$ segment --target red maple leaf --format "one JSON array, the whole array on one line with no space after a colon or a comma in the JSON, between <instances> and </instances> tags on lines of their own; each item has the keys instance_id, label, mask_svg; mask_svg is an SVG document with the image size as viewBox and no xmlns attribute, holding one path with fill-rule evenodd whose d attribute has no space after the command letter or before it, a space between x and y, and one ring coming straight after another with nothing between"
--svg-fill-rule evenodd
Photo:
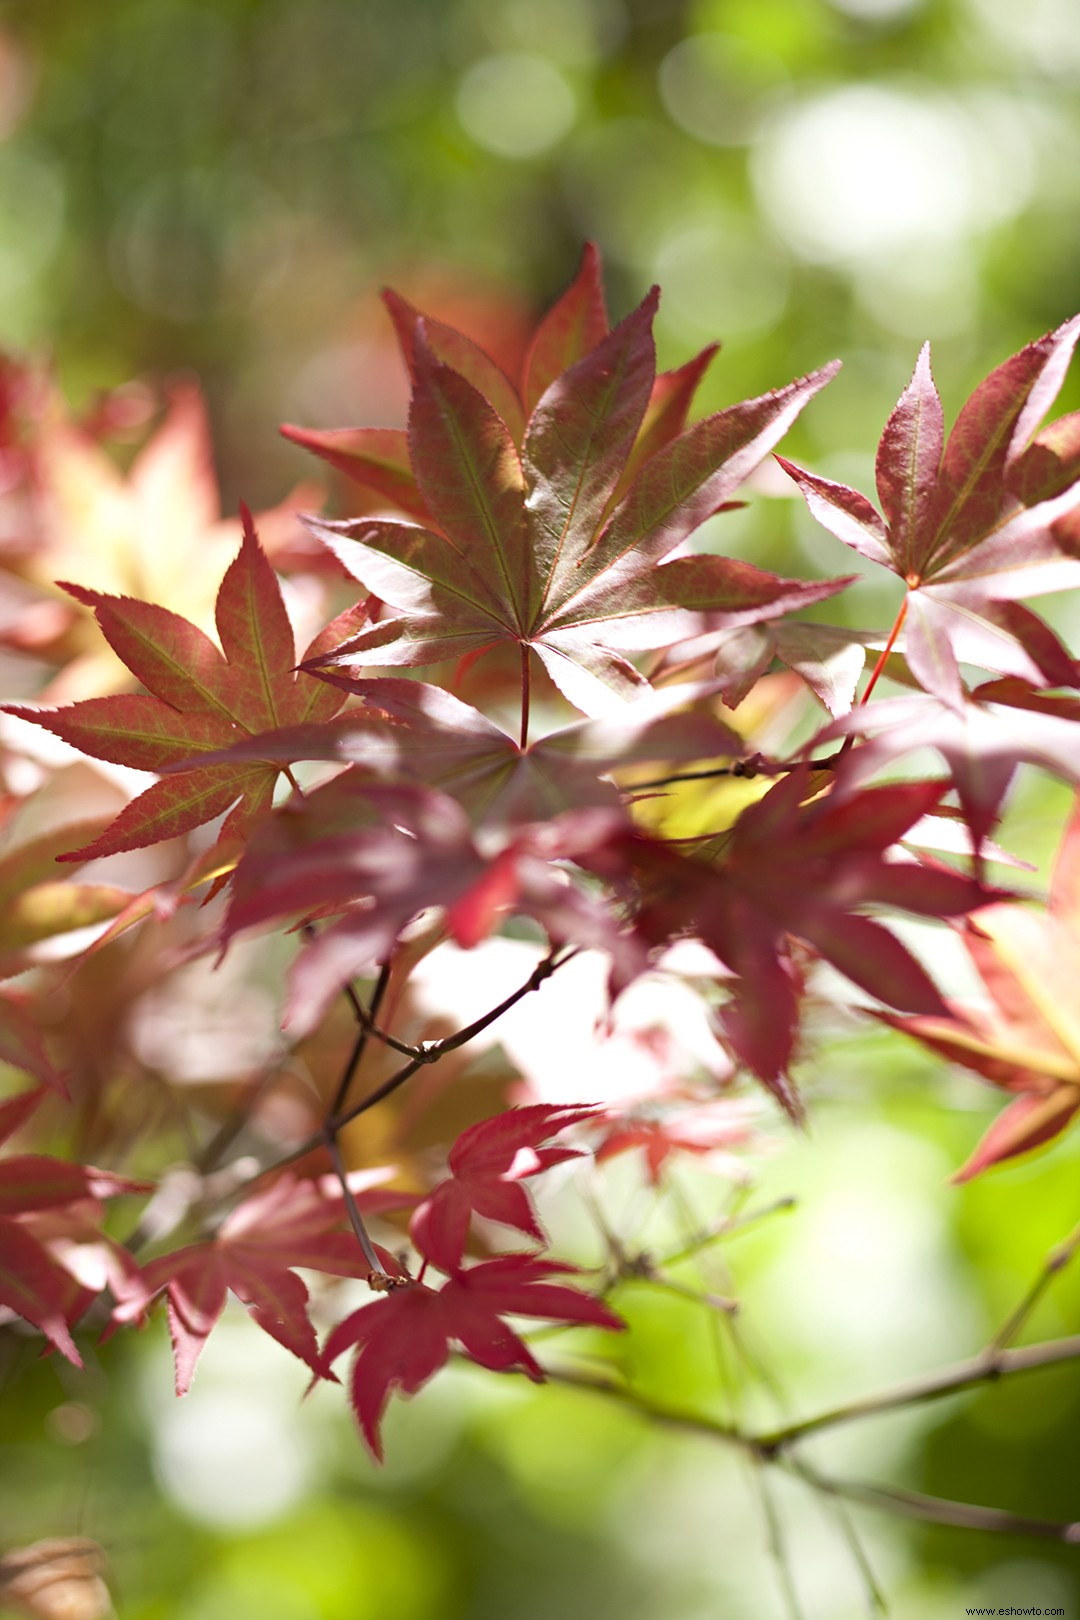
<instances>
[{"instance_id":1,"label":"red maple leaf","mask_svg":"<svg viewBox=\"0 0 1080 1620\"><path fill-rule=\"evenodd\" d=\"M647 416L657 380L651 329L657 299L654 290L634 313L585 352L555 342L529 369L545 382L517 443L513 426L524 414L514 388L479 350L446 343L417 318L409 340L414 374L407 450L429 527L367 519L341 523L311 518L308 523L363 585L397 613L362 631L318 664L420 666L510 642L521 649L524 668L533 649L568 699L586 712L604 712L642 687L643 679L625 657L707 628L731 627L771 619L836 593L848 580L811 583L780 579L747 564L712 555L670 557L706 518L717 512L836 369L833 365L766 396L735 405L671 437ZM575 357L560 374L547 374L569 352ZM574 328L580 337L598 328L587 321Z\"/></svg>"},{"instance_id":2,"label":"red maple leaf","mask_svg":"<svg viewBox=\"0 0 1080 1620\"><path fill-rule=\"evenodd\" d=\"M592 1118L596 1110L590 1105L552 1105L540 1104L508 1110L470 1127L458 1137L447 1158L451 1176L437 1183L414 1212L409 1229L413 1242L426 1259L447 1273L459 1268L465 1250L471 1218L474 1214L513 1228L543 1243L547 1241L530 1196L520 1182L554 1165L580 1156L579 1149L543 1146L553 1136L569 1126Z\"/></svg>"},{"instance_id":3,"label":"red maple leaf","mask_svg":"<svg viewBox=\"0 0 1080 1620\"><path fill-rule=\"evenodd\" d=\"M443 789L459 800L478 824L489 826L535 822L573 808L621 806L621 795L605 776L621 765L700 762L747 752L746 740L712 713L705 700L716 694L720 681L685 684L648 692L613 715L579 722L549 732L525 748L475 708L438 687L415 680L352 677L329 672L323 677L364 704L321 722L281 729L238 742L222 753L207 756L207 762L319 760L355 764L378 779L419 781ZM365 777L354 773L347 790L359 801L363 799Z\"/></svg>"},{"instance_id":4,"label":"red maple leaf","mask_svg":"<svg viewBox=\"0 0 1080 1620\"><path fill-rule=\"evenodd\" d=\"M377 1460L383 1457L379 1425L393 1389L413 1395L444 1366L455 1342L478 1364L498 1372L518 1368L535 1382L543 1381L544 1371L503 1317L521 1315L619 1330L626 1325L603 1302L575 1289L545 1280L552 1276L576 1275L576 1267L528 1255L504 1255L457 1272L437 1290L417 1282L401 1280L386 1296L360 1307L333 1330L324 1348L319 1370L327 1374L336 1358L354 1346L360 1346L351 1373L351 1401L367 1443Z\"/></svg>"},{"instance_id":5,"label":"red maple leaf","mask_svg":"<svg viewBox=\"0 0 1080 1620\"><path fill-rule=\"evenodd\" d=\"M237 868L223 936L285 917L338 917L305 945L291 973L286 1022L295 1034L310 1032L342 985L384 959L405 925L423 909L443 907L449 934L467 948L482 941L507 912L529 915L541 922L553 944L570 942L638 955L610 899L569 880L560 863L583 863L630 824L621 809L572 810L546 821L475 833L460 803L446 795L412 785L394 786L339 778L271 819L257 835Z\"/></svg>"},{"instance_id":6,"label":"red maple leaf","mask_svg":"<svg viewBox=\"0 0 1080 1620\"><path fill-rule=\"evenodd\" d=\"M816 520L859 553L897 573L907 586L905 655L922 686L954 704L962 700L959 662L1048 684L1074 684L1075 663L1048 626L1016 601L1020 598L1063 590L1080 584L1080 560L1065 555L1054 526L1080 504L1080 441L1074 431L1062 438L1056 423L1037 438L1032 437L1061 386L1080 328L1078 316L1005 361L974 390L945 442L942 407L930 369L929 344L923 348L911 382L885 426L878 449L876 471L883 518L863 494L777 458L799 486Z\"/></svg>"},{"instance_id":7,"label":"red maple leaf","mask_svg":"<svg viewBox=\"0 0 1080 1620\"><path fill-rule=\"evenodd\" d=\"M937 806L943 785L921 781L877 787L840 801L833 796L804 805L809 772L794 770L740 816L724 843L722 860L710 865L644 839L626 849L643 874L647 889L638 925L653 944L686 932L700 937L739 978L720 1017L723 1030L734 1051L794 1113L798 1106L784 1075L794 1047L801 984L788 947L789 935L800 939L871 995L898 1009L941 1014L945 1005L927 973L895 935L854 908L877 904L937 917L963 914L987 899L987 891L972 879L950 871L884 858L909 827Z\"/></svg>"},{"instance_id":8,"label":"red maple leaf","mask_svg":"<svg viewBox=\"0 0 1080 1620\"><path fill-rule=\"evenodd\" d=\"M1020 763L1033 764L1066 781L1080 783L1080 702L1074 697L1045 693L1014 677L985 683L956 700L931 693L912 694L861 705L823 730L812 742L811 749L843 735L868 739L841 759L836 774L836 793L850 792L897 758L923 748L937 749L947 765L976 850L980 850L997 817L1004 798Z\"/></svg>"},{"instance_id":9,"label":"red maple leaf","mask_svg":"<svg viewBox=\"0 0 1080 1620\"><path fill-rule=\"evenodd\" d=\"M654 1186L659 1185L666 1162L674 1155L687 1153L697 1156L710 1156L737 1146L747 1146L757 1138L754 1120L744 1098L720 1097L697 1103L683 1103L659 1113L647 1108L608 1116L602 1122L600 1139L594 1151L598 1163L627 1151L642 1150L649 1182Z\"/></svg>"},{"instance_id":10,"label":"red maple leaf","mask_svg":"<svg viewBox=\"0 0 1080 1620\"><path fill-rule=\"evenodd\" d=\"M968 1180L993 1165L1025 1153L1059 1136L1080 1110L1080 1021L1076 1013L1076 987L1080 973L1080 810L1075 808L1057 856L1046 913L1014 905L993 905L973 913L963 934L965 945L991 999L986 1010L949 1003L946 1017L899 1018L882 1014L885 1021L947 1059L969 1069L1013 1096L955 1179Z\"/></svg>"},{"instance_id":11,"label":"red maple leaf","mask_svg":"<svg viewBox=\"0 0 1080 1620\"><path fill-rule=\"evenodd\" d=\"M308 1289L292 1268L303 1267L343 1276L361 1276L368 1270L354 1234L340 1230L344 1217L344 1202L336 1181L312 1182L284 1173L266 1191L253 1195L228 1216L214 1238L153 1259L125 1287L113 1317L118 1323L140 1318L158 1293L166 1291L178 1394L186 1393L204 1344L221 1316L229 1290L244 1303L256 1324L314 1369L318 1362L318 1344L307 1313ZM372 1183L387 1179L388 1170L351 1174L349 1183L361 1212L381 1212L410 1203L406 1195L381 1190Z\"/></svg>"},{"instance_id":12,"label":"red maple leaf","mask_svg":"<svg viewBox=\"0 0 1080 1620\"><path fill-rule=\"evenodd\" d=\"M601 343L609 331L599 252L588 242L574 280L541 321L526 349L519 377L513 380L472 339L444 322L424 317L427 342L436 359L461 374L493 404L519 445L528 419L549 385ZM285 424L282 435L312 452L412 517L430 524L431 516L410 464L408 435L404 430L367 427L316 431ZM698 385L719 348L714 343L680 368L656 376L627 471L631 473L683 430ZM383 294L411 375L416 373L415 331L419 312L394 291Z\"/></svg>"},{"instance_id":13,"label":"red maple leaf","mask_svg":"<svg viewBox=\"0 0 1080 1620\"><path fill-rule=\"evenodd\" d=\"M245 508L243 543L216 596L216 623L222 649L193 624L161 606L70 586L71 595L93 607L103 634L119 657L147 688L147 693L89 699L54 711L9 704L5 710L43 726L91 757L154 772L199 754L220 751L243 736L332 715L345 699L328 685L297 673L294 638L280 590ZM236 805L222 830L221 839L244 836L271 805L279 767L263 762L193 767L164 777L134 799L102 834L82 848L60 856L60 860L79 861L144 846L191 831ZM330 646L356 617L355 611L327 628L308 653Z\"/></svg>"},{"instance_id":14,"label":"red maple leaf","mask_svg":"<svg viewBox=\"0 0 1080 1620\"><path fill-rule=\"evenodd\" d=\"M117 1244L105 1238L100 1227L100 1200L118 1194L150 1191L149 1185L82 1165L42 1155L23 1154L0 1160L0 1303L37 1327L57 1349L78 1367L83 1365L69 1330L101 1287L85 1288L54 1247L90 1242L108 1251L109 1270L114 1278L123 1277L132 1263ZM40 1101L40 1089L10 1099L0 1114L0 1141L21 1127Z\"/></svg>"}]
</instances>

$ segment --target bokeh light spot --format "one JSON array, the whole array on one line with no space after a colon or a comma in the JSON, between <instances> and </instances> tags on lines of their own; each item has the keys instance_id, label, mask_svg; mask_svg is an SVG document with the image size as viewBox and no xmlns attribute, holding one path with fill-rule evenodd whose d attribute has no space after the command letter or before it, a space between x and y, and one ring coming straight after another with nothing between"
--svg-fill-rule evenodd
<instances>
[{"instance_id":1,"label":"bokeh light spot","mask_svg":"<svg viewBox=\"0 0 1080 1620\"><path fill-rule=\"evenodd\" d=\"M538 156L554 147L572 127L576 112L575 95L565 76L552 63L540 56L522 52L505 52L477 61L462 78L457 97L457 109L462 125L477 144L501 156L522 159Z\"/></svg>"}]
</instances>

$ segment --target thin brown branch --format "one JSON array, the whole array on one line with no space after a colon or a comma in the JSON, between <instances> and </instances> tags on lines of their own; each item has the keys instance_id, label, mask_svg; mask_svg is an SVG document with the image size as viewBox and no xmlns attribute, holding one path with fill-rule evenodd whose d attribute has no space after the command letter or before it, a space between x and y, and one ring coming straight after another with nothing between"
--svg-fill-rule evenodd
<instances>
[{"instance_id":1,"label":"thin brown branch","mask_svg":"<svg viewBox=\"0 0 1080 1620\"><path fill-rule=\"evenodd\" d=\"M728 777L752 780L760 776L777 776L790 773L805 767L811 770L829 771L835 768L840 756L838 752L821 759L805 761L783 762L772 761L759 754L751 756L744 760L736 760L733 765L671 774L660 778L629 784L625 791L631 794L689 781Z\"/></svg>"},{"instance_id":2,"label":"thin brown branch","mask_svg":"<svg viewBox=\"0 0 1080 1620\"><path fill-rule=\"evenodd\" d=\"M814 1415L782 1428L756 1436L756 1443L763 1452L774 1454L818 1431L906 1406L936 1400L997 1379L1080 1358L1080 1336L1072 1336L1017 1349L996 1351L992 1348L957 1366L900 1384L881 1392Z\"/></svg>"},{"instance_id":3,"label":"thin brown branch","mask_svg":"<svg viewBox=\"0 0 1080 1620\"><path fill-rule=\"evenodd\" d=\"M335 1136L340 1130L388 1096L425 1065L434 1063L446 1053L461 1047L493 1023L507 1010L544 983L555 972L580 952L577 946L561 955L555 950L538 964L524 984L487 1013L450 1037L424 1045L416 1056L369 1094L343 1113L329 1116L324 1126L298 1143L286 1153L259 1169L249 1180L254 1181L299 1160L323 1145L327 1128Z\"/></svg>"},{"instance_id":4,"label":"thin brown branch","mask_svg":"<svg viewBox=\"0 0 1080 1620\"><path fill-rule=\"evenodd\" d=\"M612 1377L591 1373L575 1366L545 1367L545 1378L561 1385L591 1391L634 1411L660 1426L703 1436L736 1446L756 1456L757 1449L752 1439L733 1426L703 1413L682 1411L659 1403Z\"/></svg>"},{"instance_id":5,"label":"thin brown branch","mask_svg":"<svg viewBox=\"0 0 1080 1620\"><path fill-rule=\"evenodd\" d=\"M701 1250L715 1242L737 1234L779 1213L793 1210L798 1202L794 1197L784 1196L759 1209L749 1211L742 1216L730 1215L695 1234L681 1247L662 1256L655 1263L659 1268L680 1263L697 1255Z\"/></svg>"},{"instance_id":6,"label":"thin brown branch","mask_svg":"<svg viewBox=\"0 0 1080 1620\"><path fill-rule=\"evenodd\" d=\"M843 1497L905 1516L943 1525L1048 1539L1075 1545L1080 1543L1080 1522L1071 1523L1042 1520L999 1509L944 1499L900 1488L857 1481L838 1479L820 1473L800 1460L797 1472L809 1485L825 1494Z\"/></svg>"},{"instance_id":7,"label":"thin brown branch","mask_svg":"<svg viewBox=\"0 0 1080 1620\"><path fill-rule=\"evenodd\" d=\"M369 1038L377 1034L379 1039L386 1039L375 1029L374 1020L388 987L390 972L389 958L382 965L373 991L370 1008L365 1008L352 984L345 986L345 992L359 1027L355 1042L343 1072L329 1112L331 1118L337 1115L344 1104L351 1084L365 1052Z\"/></svg>"},{"instance_id":8,"label":"thin brown branch","mask_svg":"<svg viewBox=\"0 0 1080 1620\"><path fill-rule=\"evenodd\" d=\"M349 1186L347 1173L337 1141L328 1128L324 1135L324 1140L336 1174L340 1183L349 1219L370 1272L384 1276L388 1275L372 1244L355 1198Z\"/></svg>"},{"instance_id":9,"label":"thin brown branch","mask_svg":"<svg viewBox=\"0 0 1080 1620\"><path fill-rule=\"evenodd\" d=\"M990 1351L999 1351L1011 1344L1022 1330L1026 1322L1057 1275L1065 1269L1080 1249L1080 1222L1071 1233L1050 1252L1042 1268L1024 1297L1006 1320L991 1342Z\"/></svg>"}]
</instances>

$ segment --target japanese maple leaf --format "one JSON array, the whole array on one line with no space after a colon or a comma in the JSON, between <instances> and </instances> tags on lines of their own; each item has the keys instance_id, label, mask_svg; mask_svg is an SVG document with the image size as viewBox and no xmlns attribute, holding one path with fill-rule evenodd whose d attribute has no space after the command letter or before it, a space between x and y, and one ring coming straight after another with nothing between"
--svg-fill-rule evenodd
<instances>
[{"instance_id":1,"label":"japanese maple leaf","mask_svg":"<svg viewBox=\"0 0 1080 1620\"><path fill-rule=\"evenodd\" d=\"M802 941L873 997L901 1010L940 1014L945 1004L927 973L895 935L854 908L880 904L927 916L947 917L966 913L988 897L973 878L885 857L905 832L939 803L942 783L914 782L871 788L842 801L831 797L806 805L807 775L803 770L791 772L738 818L715 865L691 859L643 838L627 850L646 882L639 927L654 944L686 932L702 939L738 977L720 1023L735 1053L795 1113L798 1105L784 1076L793 1051L801 983L788 946L789 935Z\"/></svg>"},{"instance_id":2,"label":"japanese maple leaf","mask_svg":"<svg viewBox=\"0 0 1080 1620\"><path fill-rule=\"evenodd\" d=\"M599 252L591 242L585 246L578 273L568 289L542 319L527 346L519 375L512 379L476 342L444 322L424 317L426 340L434 357L463 376L494 406L519 446L532 411L551 383L598 345L610 333ZM404 430L366 427L316 432L285 424L282 435L313 452L402 512L429 524L432 520L425 497L412 472L408 435ZM697 388L719 346L710 345L684 366L656 376L626 472L632 472L683 430ZM417 371L415 336L419 312L394 291L383 294L411 375Z\"/></svg>"},{"instance_id":3,"label":"japanese maple leaf","mask_svg":"<svg viewBox=\"0 0 1080 1620\"><path fill-rule=\"evenodd\" d=\"M1015 1097L994 1122L955 1179L966 1181L993 1165L1027 1152L1057 1137L1080 1110L1080 1019L1077 1015L1076 988L1080 978L1080 810L1074 809L1058 855L1051 884L1048 912L997 904L972 913L962 937L991 1000L983 1010L950 1003L946 1017L899 1018L883 1015L890 1024L951 1061L966 1067Z\"/></svg>"},{"instance_id":4,"label":"japanese maple leaf","mask_svg":"<svg viewBox=\"0 0 1080 1620\"><path fill-rule=\"evenodd\" d=\"M583 721L551 731L522 749L518 742L476 709L438 687L418 681L389 678L361 679L331 673L324 677L364 705L327 720L261 734L208 757L209 762L322 760L353 764L380 780L415 780L451 793L468 811L475 825L489 827L535 822L579 807L619 808L621 796L607 775L620 765L701 762L748 751L744 738L713 714L707 702L722 685L718 680L647 692L613 716ZM347 792L362 802L365 776L358 774L318 793L335 797Z\"/></svg>"},{"instance_id":5,"label":"japanese maple leaf","mask_svg":"<svg viewBox=\"0 0 1080 1620\"><path fill-rule=\"evenodd\" d=\"M265 1191L246 1199L225 1221L212 1239L151 1260L125 1288L114 1315L118 1323L140 1318L158 1293L166 1291L178 1394L187 1393L201 1351L223 1312L228 1291L240 1298L259 1327L314 1369L318 1364L318 1345L307 1312L308 1290L293 1268L302 1267L344 1276L362 1276L367 1268L354 1233L338 1230L344 1218L344 1204L335 1183L301 1180L286 1172ZM387 1179L391 1171L351 1172L350 1187L362 1212L382 1212L411 1202L404 1195L381 1190L374 1184Z\"/></svg>"},{"instance_id":6,"label":"japanese maple leaf","mask_svg":"<svg viewBox=\"0 0 1080 1620\"><path fill-rule=\"evenodd\" d=\"M878 449L876 471L883 518L866 497L847 486L818 477L778 456L781 464L799 486L815 519L862 555L898 574L909 588L894 635L906 617L905 652L911 669L925 689L959 705L963 701L959 662L1048 684L1075 684L1076 665L1050 629L1016 600L1080 585L1080 560L1065 555L1053 527L1080 503L1080 444L1063 458L1034 434L1060 387L1080 329L1080 315L1012 356L974 390L945 442L942 406L931 372L929 344L922 349L912 380L886 424Z\"/></svg>"},{"instance_id":7,"label":"japanese maple leaf","mask_svg":"<svg viewBox=\"0 0 1080 1620\"><path fill-rule=\"evenodd\" d=\"M997 818L1002 802L1020 763L1034 764L1067 781L1080 782L1080 700L1042 692L1015 678L985 683L970 693L963 687L959 701L929 693L908 695L860 706L821 731L809 747L814 748L840 736L860 736L868 740L844 756L837 769L836 792L841 795L855 789L895 759L922 748L936 748L947 764L977 853Z\"/></svg>"},{"instance_id":8,"label":"japanese maple leaf","mask_svg":"<svg viewBox=\"0 0 1080 1620\"><path fill-rule=\"evenodd\" d=\"M94 439L70 421L61 401L56 400L31 437L37 544L5 562L53 597L57 578L69 580L88 588L144 597L189 617L201 629L209 629L213 616L213 588L241 536L236 518L222 518L205 405L198 387L187 385L173 390L163 422L135 458L126 477ZM105 644L82 608L91 605L78 595L63 615L67 625L57 642L34 649L65 665L49 688L50 701L101 695L131 686L131 674L113 648ZM296 531L295 509L311 501L311 486L294 491L288 502L259 516L265 542L273 552Z\"/></svg>"},{"instance_id":9,"label":"japanese maple leaf","mask_svg":"<svg viewBox=\"0 0 1080 1620\"><path fill-rule=\"evenodd\" d=\"M643 1152L649 1183L658 1186L669 1159L674 1155L689 1154L714 1160L724 1157L727 1168L741 1175L745 1170L731 1155L729 1149L749 1146L759 1140L753 1115L744 1099L725 1097L694 1103L681 1102L660 1112L648 1107L622 1113L612 1113L599 1122L601 1136L594 1151L597 1163L635 1149Z\"/></svg>"},{"instance_id":10,"label":"japanese maple leaf","mask_svg":"<svg viewBox=\"0 0 1080 1620\"><path fill-rule=\"evenodd\" d=\"M296 1035L310 1032L344 984L383 960L407 922L429 907L443 907L449 934L467 948L485 938L506 912L535 916L555 944L567 941L638 955L610 901L575 884L557 862L579 862L628 826L622 810L574 810L546 821L475 835L463 807L447 795L418 787L362 783L362 795L349 794L349 783L332 783L271 820L253 840L237 869L223 936L285 917L339 917L305 945L291 972L285 1022Z\"/></svg>"},{"instance_id":11,"label":"japanese maple leaf","mask_svg":"<svg viewBox=\"0 0 1080 1620\"><path fill-rule=\"evenodd\" d=\"M569 1126L593 1118L594 1106L537 1104L504 1112L474 1125L461 1134L450 1151L448 1165L452 1175L438 1183L411 1216L410 1234L416 1247L426 1259L447 1273L458 1269L463 1258L472 1214L512 1227L543 1244L547 1240L531 1198L520 1182L554 1165L581 1155L574 1148L545 1146L549 1139Z\"/></svg>"},{"instance_id":12,"label":"japanese maple leaf","mask_svg":"<svg viewBox=\"0 0 1080 1620\"><path fill-rule=\"evenodd\" d=\"M24 995L13 991L0 996L0 1061L28 1074L66 1096L67 1092L67 1080L54 1064L44 1044L39 1021L30 1010Z\"/></svg>"},{"instance_id":13,"label":"japanese maple leaf","mask_svg":"<svg viewBox=\"0 0 1080 1620\"><path fill-rule=\"evenodd\" d=\"M6 711L43 726L90 756L149 771L226 747L241 736L333 714L344 699L327 685L297 672L293 634L279 586L245 508L243 542L217 593L216 622L222 649L187 619L154 604L69 586L74 597L92 607L109 644L148 691L86 700L55 711L10 704ZM236 806L222 830L221 839L244 836L271 806L278 766L246 763L192 768L158 781L133 800L98 838L58 859L77 862L147 845L184 834ZM331 643L354 615L347 614L314 643L315 648Z\"/></svg>"},{"instance_id":14,"label":"japanese maple leaf","mask_svg":"<svg viewBox=\"0 0 1080 1620\"><path fill-rule=\"evenodd\" d=\"M0 979L21 973L34 964L33 947L46 940L111 919L131 902L131 894L112 885L80 882L57 878L55 860L74 844L95 837L107 823L108 817L96 820L60 826L16 845L0 856Z\"/></svg>"},{"instance_id":15,"label":"japanese maple leaf","mask_svg":"<svg viewBox=\"0 0 1080 1620\"><path fill-rule=\"evenodd\" d=\"M102 1199L122 1193L150 1191L148 1185L87 1166L37 1154L20 1154L0 1160L0 1303L40 1329L52 1345L77 1367L83 1365L69 1330L103 1283L94 1289L81 1288L78 1276L55 1251L50 1239L74 1243L88 1238L120 1255L120 1246L106 1240L95 1217ZM20 1128L36 1106L41 1094L33 1091L12 1099L0 1109L0 1141Z\"/></svg>"},{"instance_id":16,"label":"japanese maple leaf","mask_svg":"<svg viewBox=\"0 0 1080 1620\"><path fill-rule=\"evenodd\" d=\"M395 1388L407 1395L414 1394L445 1365L455 1342L477 1363L497 1372L518 1368L535 1382L543 1381L544 1372L519 1336L505 1323L504 1316L529 1316L620 1331L625 1325L602 1301L547 1278L577 1274L572 1266L528 1255L504 1255L457 1272L437 1290L417 1282L403 1281L384 1297L360 1307L333 1330L324 1348L321 1367L327 1373L335 1360L349 1348L360 1346L351 1373L351 1402L372 1455L381 1460L383 1454L379 1426L389 1397Z\"/></svg>"},{"instance_id":17,"label":"japanese maple leaf","mask_svg":"<svg viewBox=\"0 0 1080 1620\"><path fill-rule=\"evenodd\" d=\"M430 518L431 527L367 519L336 523L314 518L307 522L362 584L395 612L346 642L320 664L421 666L509 642L521 648L524 680L534 650L566 697L586 713L602 713L635 694L645 681L625 657L701 630L768 620L838 592L849 580L808 583L781 579L741 562L710 555L671 556L704 520L720 508L837 368L833 365L776 392L710 416L663 444L622 488L655 385L654 290L637 310L546 387L528 418L520 452L499 406L454 367L439 360L420 320L413 335L414 379L408 438L412 466Z\"/></svg>"}]
</instances>

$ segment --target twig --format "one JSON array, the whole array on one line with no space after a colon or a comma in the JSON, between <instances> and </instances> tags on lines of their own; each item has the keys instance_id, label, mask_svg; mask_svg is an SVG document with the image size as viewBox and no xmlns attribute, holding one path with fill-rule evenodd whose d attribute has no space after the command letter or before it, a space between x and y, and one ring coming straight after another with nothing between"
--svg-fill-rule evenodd
<instances>
[{"instance_id":1,"label":"twig","mask_svg":"<svg viewBox=\"0 0 1080 1620\"><path fill-rule=\"evenodd\" d=\"M387 1038L375 1029L374 1020L388 987L390 972L389 958L382 965L373 991L370 1008L365 1008L353 986L347 984L345 992L359 1027L358 1034L329 1111L330 1117L336 1117L344 1103L350 1086L365 1052L369 1037L376 1035L385 1043Z\"/></svg>"},{"instance_id":2,"label":"twig","mask_svg":"<svg viewBox=\"0 0 1080 1620\"><path fill-rule=\"evenodd\" d=\"M323 1126L276 1159L258 1169L248 1180L253 1182L303 1158L324 1144L326 1128L335 1136L340 1130L388 1096L422 1067L435 1062L446 1053L462 1046L494 1022L508 1009L544 983L552 974L578 954L580 948L576 947L561 955L553 951L538 964L525 983L491 1010L455 1034L417 1049L419 1054L361 1100L343 1113L331 1114Z\"/></svg>"},{"instance_id":3,"label":"twig","mask_svg":"<svg viewBox=\"0 0 1080 1620\"><path fill-rule=\"evenodd\" d=\"M795 1209L797 1201L794 1197L785 1196L759 1209L750 1211L743 1216L728 1216L697 1233L682 1247L666 1254L655 1263L659 1266L673 1265L694 1257L704 1248L721 1239L738 1234L775 1214Z\"/></svg>"},{"instance_id":4,"label":"twig","mask_svg":"<svg viewBox=\"0 0 1080 1620\"><path fill-rule=\"evenodd\" d=\"M829 1494L832 1500L836 1519L864 1584L871 1612L876 1616L888 1615L888 1605L868 1556L841 1495L835 1492ZM817 1481L811 1468L800 1456L793 1455L786 1459L788 1468L795 1473L811 1488L817 1488Z\"/></svg>"},{"instance_id":5,"label":"twig","mask_svg":"<svg viewBox=\"0 0 1080 1620\"><path fill-rule=\"evenodd\" d=\"M998 1509L944 1499L896 1487L839 1479L821 1474L804 1463L800 1463L798 1473L813 1487L826 1494L840 1496L903 1515L942 1525L1049 1539L1075 1545L1080 1543L1080 1522L1069 1523L1041 1520Z\"/></svg>"},{"instance_id":6,"label":"twig","mask_svg":"<svg viewBox=\"0 0 1080 1620\"><path fill-rule=\"evenodd\" d=\"M451 1036L426 1044L416 1050L412 1059L373 1091L343 1114L333 1116L326 1123L336 1132L388 1096L422 1067L436 1062L447 1053L465 1045L531 992L537 989L558 969L579 953L581 947L575 947L560 957L557 951L551 953L538 964L524 984L483 1015Z\"/></svg>"},{"instance_id":7,"label":"twig","mask_svg":"<svg viewBox=\"0 0 1080 1620\"><path fill-rule=\"evenodd\" d=\"M1049 1253L1042 1269L1032 1284L1027 1293L996 1334L990 1344L990 1351L1000 1351L1013 1342L1040 1300L1058 1273L1064 1270L1080 1249L1080 1222L1071 1233Z\"/></svg>"},{"instance_id":8,"label":"twig","mask_svg":"<svg viewBox=\"0 0 1080 1620\"><path fill-rule=\"evenodd\" d=\"M388 1275L371 1242L354 1195L349 1187L347 1174L338 1143L328 1128L324 1134L324 1140L341 1187L347 1212L353 1229L370 1271L382 1276Z\"/></svg>"},{"instance_id":9,"label":"twig","mask_svg":"<svg viewBox=\"0 0 1080 1620\"><path fill-rule=\"evenodd\" d=\"M743 760L735 760L734 765L672 774L661 778L628 784L625 792L634 793L688 781L728 777L752 780L760 776L776 776L793 772L803 768L828 771L836 768L840 756L839 752L818 760L786 762L771 761L758 754Z\"/></svg>"},{"instance_id":10,"label":"twig","mask_svg":"<svg viewBox=\"0 0 1080 1620\"><path fill-rule=\"evenodd\" d=\"M614 1378L587 1372L579 1368L565 1366L544 1368L546 1378L561 1385L592 1391L638 1413L661 1426L710 1438L736 1446L754 1456L759 1455L752 1439L733 1426L706 1414L681 1411L675 1408L663 1406Z\"/></svg>"},{"instance_id":11,"label":"twig","mask_svg":"<svg viewBox=\"0 0 1080 1620\"><path fill-rule=\"evenodd\" d=\"M753 1473L765 1523L768 1545L776 1570L784 1600L792 1620L802 1620L803 1614L791 1562L785 1545L783 1524L771 1492L769 1478L760 1467L755 1467Z\"/></svg>"},{"instance_id":12,"label":"twig","mask_svg":"<svg viewBox=\"0 0 1080 1620\"><path fill-rule=\"evenodd\" d=\"M755 1442L763 1452L775 1454L812 1433L847 1422L872 1416L904 1406L938 1399L998 1378L1080 1358L1080 1336L1073 1336L1011 1350L990 1350L952 1368L904 1383L882 1392L818 1414L757 1437Z\"/></svg>"}]
</instances>

